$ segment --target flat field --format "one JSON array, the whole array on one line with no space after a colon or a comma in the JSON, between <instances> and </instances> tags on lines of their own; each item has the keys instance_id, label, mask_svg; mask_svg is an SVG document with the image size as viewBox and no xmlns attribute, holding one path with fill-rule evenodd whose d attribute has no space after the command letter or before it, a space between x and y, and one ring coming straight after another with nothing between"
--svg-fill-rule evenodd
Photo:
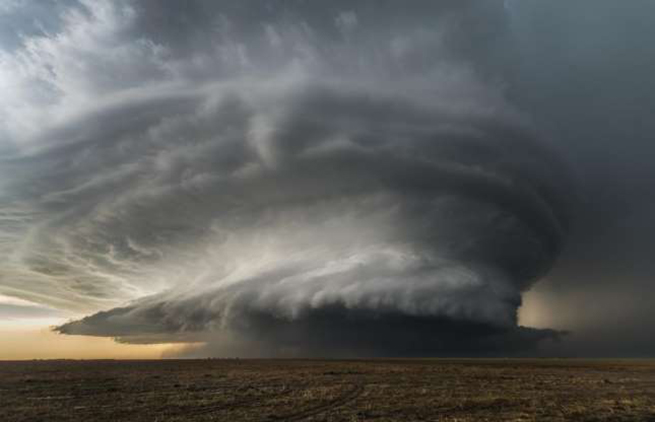
<instances>
[{"instance_id":1,"label":"flat field","mask_svg":"<svg viewBox=\"0 0 655 422\"><path fill-rule=\"evenodd\" d=\"M117 361L38 361L0 362L0 421L314 421L651 421L655 421L655 360L561 360L487 359L335 360L213 360Z\"/></svg>"}]
</instances>

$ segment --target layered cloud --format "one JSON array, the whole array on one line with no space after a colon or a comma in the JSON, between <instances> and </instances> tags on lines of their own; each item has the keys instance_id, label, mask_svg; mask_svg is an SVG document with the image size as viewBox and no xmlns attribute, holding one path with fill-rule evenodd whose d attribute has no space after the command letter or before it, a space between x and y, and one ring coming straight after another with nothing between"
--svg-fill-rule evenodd
<instances>
[{"instance_id":1,"label":"layered cloud","mask_svg":"<svg viewBox=\"0 0 655 422\"><path fill-rule=\"evenodd\" d=\"M82 1L64 4L47 32L25 35L18 45L0 52L0 84L7 95L0 111L1 184L0 243L3 257L0 292L59 309L93 314L57 328L61 333L117 337L128 343L208 340L218 355L255 346L255 355L366 353L375 354L479 353L521 350L556 332L518 328L516 313L522 293L549 270L567 238L571 184L567 168L552 146L506 98L503 80L508 17L502 5L477 2L417 2L411 9L394 2L331 2L326 5L300 1L175 3Z\"/></svg>"}]
</instances>

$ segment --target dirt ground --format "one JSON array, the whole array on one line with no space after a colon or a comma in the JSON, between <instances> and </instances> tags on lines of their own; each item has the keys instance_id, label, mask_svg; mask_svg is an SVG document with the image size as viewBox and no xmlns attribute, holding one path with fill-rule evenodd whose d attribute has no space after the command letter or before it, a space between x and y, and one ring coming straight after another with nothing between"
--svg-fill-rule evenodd
<instances>
[{"instance_id":1,"label":"dirt ground","mask_svg":"<svg viewBox=\"0 0 655 422\"><path fill-rule=\"evenodd\" d=\"M115 361L42 361L0 362L0 421L361 421L655 421L655 361L637 360L620 361L495 359L491 360L414 359L410 360L212 360Z\"/></svg>"}]
</instances>

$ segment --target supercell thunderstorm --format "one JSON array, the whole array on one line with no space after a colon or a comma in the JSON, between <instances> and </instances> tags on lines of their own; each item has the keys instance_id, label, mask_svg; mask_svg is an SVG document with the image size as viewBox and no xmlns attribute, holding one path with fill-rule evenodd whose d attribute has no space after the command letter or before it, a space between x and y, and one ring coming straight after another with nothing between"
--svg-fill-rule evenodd
<instances>
[{"instance_id":1,"label":"supercell thunderstorm","mask_svg":"<svg viewBox=\"0 0 655 422\"><path fill-rule=\"evenodd\" d=\"M0 132L7 158L1 163L16 175L1 184L5 290L35 300L26 284L39 285L49 306L86 311L92 315L56 328L61 333L116 337L125 342L205 341L205 353L254 355L333 354L405 355L520 351L558 333L518 327L517 312L524 292L553 265L567 236L570 186L566 165L535 127L504 96L502 40L506 38L507 11L500 2L427 2L413 11L393 2L195 2L185 11L171 3L125 1L77 3L62 11L55 36L34 35L0 58L14 84L28 85L3 106Z\"/></svg>"}]
</instances>

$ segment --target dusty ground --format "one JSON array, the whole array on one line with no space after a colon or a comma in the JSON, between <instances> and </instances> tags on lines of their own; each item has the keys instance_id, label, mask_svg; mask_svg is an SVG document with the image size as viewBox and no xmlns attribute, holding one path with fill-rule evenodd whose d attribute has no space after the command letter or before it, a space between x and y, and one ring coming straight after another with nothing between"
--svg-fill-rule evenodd
<instances>
[{"instance_id":1,"label":"dusty ground","mask_svg":"<svg viewBox=\"0 0 655 422\"><path fill-rule=\"evenodd\" d=\"M308 360L88 361L48 361L0 362L0 421L311 421L512 421L655 421L655 361L507 360L430 360L320 361Z\"/></svg>"}]
</instances>

